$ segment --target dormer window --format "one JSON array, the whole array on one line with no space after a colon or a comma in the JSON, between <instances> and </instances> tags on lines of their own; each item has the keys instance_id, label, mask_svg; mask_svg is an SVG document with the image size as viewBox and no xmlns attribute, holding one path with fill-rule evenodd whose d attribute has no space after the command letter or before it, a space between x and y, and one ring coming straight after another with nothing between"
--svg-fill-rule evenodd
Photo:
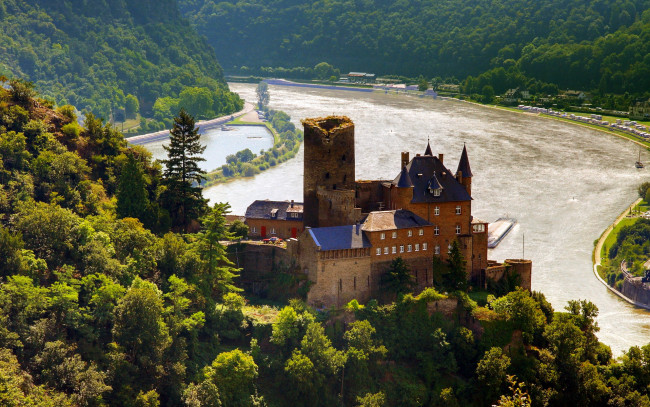
<instances>
[{"instance_id":1,"label":"dormer window","mask_svg":"<svg viewBox=\"0 0 650 407\"><path fill-rule=\"evenodd\" d=\"M277 214L278 210L279 209L275 208L271 210L271 217L272 219L276 219L277 218Z\"/></svg>"},{"instance_id":2,"label":"dormer window","mask_svg":"<svg viewBox=\"0 0 650 407\"><path fill-rule=\"evenodd\" d=\"M437 197L439 197L441 195L441 191L442 191L439 187L438 189L434 189L433 191L433 195Z\"/></svg>"}]
</instances>

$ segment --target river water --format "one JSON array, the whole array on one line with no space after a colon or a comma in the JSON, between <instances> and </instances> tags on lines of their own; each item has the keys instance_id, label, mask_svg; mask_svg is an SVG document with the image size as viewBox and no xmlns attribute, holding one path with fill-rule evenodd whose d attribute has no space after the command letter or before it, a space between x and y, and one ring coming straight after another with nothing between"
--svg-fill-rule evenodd
<instances>
[{"instance_id":1,"label":"river water","mask_svg":"<svg viewBox=\"0 0 650 407\"><path fill-rule=\"evenodd\" d=\"M260 150L267 150L273 146L273 137L269 130L264 126L227 126L228 131L222 130L221 127L209 129L205 131L200 130L201 137L200 142L207 147L203 154L205 161L199 162L199 166L204 170L209 172L221 166L226 163L226 156L237 153L238 151L248 148L255 154L259 154ZM144 144L142 145L152 152L153 157L159 159L167 158L167 154L163 147L169 143L169 139L165 139Z\"/></svg>"},{"instance_id":2,"label":"river water","mask_svg":"<svg viewBox=\"0 0 650 407\"><path fill-rule=\"evenodd\" d=\"M527 114L507 112L456 101L426 99L402 95L337 91L317 89L270 86L271 108L286 111L298 127L300 119L335 114L348 116L355 122L356 179L393 179L400 171L400 152L423 153L429 137L434 154L444 153L444 163L454 172L466 142L473 175L473 215L491 222L502 216L517 217L519 224L489 256L496 260L525 257L533 260L533 289L544 293L556 310L562 310L569 299L587 299L599 306L599 338L618 355L633 345L643 345L650 342L650 312L633 307L607 290L593 275L591 256L595 241L606 227L635 199L637 186L648 178L647 171L634 169L638 148L628 141L593 130ZM242 214L254 199L302 200L303 149L295 158L254 177L208 188L203 192L212 202L229 201L235 214ZM231 84L231 89L250 102L255 100L255 84ZM648 162L649 158L644 150L641 160Z\"/></svg>"}]
</instances>

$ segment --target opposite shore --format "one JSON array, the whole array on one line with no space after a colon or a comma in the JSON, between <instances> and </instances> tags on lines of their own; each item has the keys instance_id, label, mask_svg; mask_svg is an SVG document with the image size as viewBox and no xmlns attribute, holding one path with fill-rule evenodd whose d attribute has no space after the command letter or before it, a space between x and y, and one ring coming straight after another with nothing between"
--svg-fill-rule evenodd
<instances>
[{"instance_id":1,"label":"opposite shore","mask_svg":"<svg viewBox=\"0 0 650 407\"><path fill-rule=\"evenodd\" d=\"M642 202L643 198L639 198L635 202L625 209L603 233L598 240L595 246L592 257L593 261L593 271L597 279L611 291L615 294L629 303L636 306L650 310L650 304L640 303L631 299L615 288L609 285L600 275L598 271L598 268L601 264L602 247L607 238L617 225L619 223L624 219L629 212L631 207L635 206Z\"/></svg>"}]
</instances>

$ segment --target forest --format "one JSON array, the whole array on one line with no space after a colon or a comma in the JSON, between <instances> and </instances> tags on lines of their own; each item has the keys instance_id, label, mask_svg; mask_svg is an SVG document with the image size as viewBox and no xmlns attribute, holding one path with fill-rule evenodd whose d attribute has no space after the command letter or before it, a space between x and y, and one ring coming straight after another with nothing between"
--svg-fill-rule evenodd
<instances>
[{"instance_id":1,"label":"forest","mask_svg":"<svg viewBox=\"0 0 650 407\"><path fill-rule=\"evenodd\" d=\"M82 128L77 122L73 106L56 106L35 94L32 83L1 78L5 86L0 88L0 258L0 404L6 406L279 406L650 406L650 345L632 348L618 359L596 338L598 309L589 301L571 300L563 310L554 310L542 294L521 290L510 284L495 287L492 294L476 297L459 270L464 270L462 256L445 265L432 259L443 278L416 296L408 292L410 274L398 267L390 272L397 296L389 301L351 302L342 310L314 310L298 298L270 304L237 288L239 271L228 258L228 248L222 242L246 236L245 224L226 225L227 203L207 204L197 184L205 176L196 165L203 150L193 117L182 110L174 119L167 160L154 161L142 147L129 147L120 132L89 113Z\"/></svg>"},{"instance_id":2,"label":"forest","mask_svg":"<svg viewBox=\"0 0 650 407\"><path fill-rule=\"evenodd\" d=\"M0 75L20 78L34 82L41 95L61 106L68 104L75 106L84 114L90 112L107 120L135 116L138 112L149 118L154 116L154 105L159 98L180 98L196 107L195 115L213 115L228 114L240 109L243 103L236 94L229 92L213 49L188 24L179 13L175 0L153 1L149 0L133 1L112 0L98 1L68 0L57 1L41 0L0 0ZM155 129L161 128L164 120L171 126L171 119L179 110L174 106L175 112L157 110ZM201 105L207 97L209 106Z\"/></svg>"},{"instance_id":3,"label":"forest","mask_svg":"<svg viewBox=\"0 0 650 407\"><path fill-rule=\"evenodd\" d=\"M180 9L213 46L227 70L258 70L262 67L309 67L325 61L345 72L358 71L384 74L464 79L498 68L515 69L526 78L555 85L561 89L580 89L648 97L650 86L650 3L646 0L598 0L594 1L530 0L468 0L418 1L352 0L304 1L270 0L261 2L198 0L179 0Z\"/></svg>"}]
</instances>

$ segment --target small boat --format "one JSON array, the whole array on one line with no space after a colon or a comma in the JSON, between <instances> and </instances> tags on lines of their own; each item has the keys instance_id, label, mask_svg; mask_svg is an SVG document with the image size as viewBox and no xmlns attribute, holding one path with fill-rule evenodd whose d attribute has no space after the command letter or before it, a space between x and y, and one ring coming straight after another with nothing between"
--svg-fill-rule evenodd
<instances>
[{"instance_id":1,"label":"small boat","mask_svg":"<svg viewBox=\"0 0 650 407\"><path fill-rule=\"evenodd\" d=\"M517 223L516 219L508 218L498 218L495 222L488 224L488 248L495 248L502 240L512 229L515 224Z\"/></svg>"},{"instance_id":2,"label":"small boat","mask_svg":"<svg viewBox=\"0 0 650 407\"><path fill-rule=\"evenodd\" d=\"M638 161L635 162L635 167L638 169L644 168L644 164L641 162L640 157L640 153L641 153L639 150L639 156Z\"/></svg>"},{"instance_id":3,"label":"small boat","mask_svg":"<svg viewBox=\"0 0 650 407\"><path fill-rule=\"evenodd\" d=\"M226 126L227 125L222 125L220 129L222 131L230 131L235 130L234 128Z\"/></svg>"}]
</instances>

